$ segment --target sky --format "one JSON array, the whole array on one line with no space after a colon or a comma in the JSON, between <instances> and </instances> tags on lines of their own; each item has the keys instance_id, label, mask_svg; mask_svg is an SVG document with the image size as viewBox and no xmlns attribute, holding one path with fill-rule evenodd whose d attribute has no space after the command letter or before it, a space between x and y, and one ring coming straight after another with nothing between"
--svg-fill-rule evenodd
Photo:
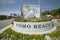
<instances>
[{"instance_id":1,"label":"sky","mask_svg":"<svg viewBox=\"0 0 60 40\"><path fill-rule=\"evenodd\" d=\"M20 12L21 0L0 0L0 14L9 15L11 14L9 13L13 13L20 14ZM40 5L41 11L51 10L55 9L60 8L60 0L40 0ZM39 0L22 0L22 3L25 4L26 4L39 5Z\"/></svg>"}]
</instances>

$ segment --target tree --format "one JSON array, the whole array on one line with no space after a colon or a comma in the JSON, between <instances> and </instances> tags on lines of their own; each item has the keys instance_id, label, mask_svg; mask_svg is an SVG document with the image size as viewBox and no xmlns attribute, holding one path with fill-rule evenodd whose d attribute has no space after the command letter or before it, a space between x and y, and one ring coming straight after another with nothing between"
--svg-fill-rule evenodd
<instances>
[{"instance_id":1,"label":"tree","mask_svg":"<svg viewBox=\"0 0 60 40\"><path fill-rule=\"evenodd\" d=\"M7 16L5 15L0 15L0 20L8 19L7 18Z\"/></svg>"},{"instance_id":2,"label":"tree","mask_svg":"<svg viewBox=\"0 0 60 40\"><path fill-rule=\"evenodd\" d=\"M55 16L58 15L58 11L56 10L52 10L51 13L51 15Z\"/></svg>"},{"instance_id":3,"label":"tree","mask_svg":"<svg viewBox=\"0 0 60 40\"><path fill-rule=\"evenodd\" d=\"M60 8L58 8L57 11L58 11L58 15L60 15Z\"/></svg>"},{"instance_id":4,"label":"tree","mask_svg":"<svg viewBox=\"0 0 60 40\"><path fill-rule=\"evenodd\" d=\"M56 15L60 15L60 8L52 10L51 11L51 15L56 16Z\"/></svg>"},{"instance_id":5,"label":"tree","mask_svg":"<svg viewBox=\"0 0 60 40\"><path fill-rule=\"evenodd\" d=\"M46 11L41 14L45 15L49 15L51 13L48 11Z\"/></svg>"}]
</instances>

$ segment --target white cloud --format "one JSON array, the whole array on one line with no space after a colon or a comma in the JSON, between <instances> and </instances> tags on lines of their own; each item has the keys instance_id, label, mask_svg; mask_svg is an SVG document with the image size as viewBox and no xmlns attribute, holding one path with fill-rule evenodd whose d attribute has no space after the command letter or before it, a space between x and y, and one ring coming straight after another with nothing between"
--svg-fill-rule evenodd
<instances>
[{"instance_id":1,"label":"white cloud","mask_svg":"<svg viewBox=\"0 0 60 40\"><path fill-rule=\"evenodd\" d=\"M3 4L12 4L16 2L16 0L0 0L0 3Z\"/></svg>"}]
</instances>

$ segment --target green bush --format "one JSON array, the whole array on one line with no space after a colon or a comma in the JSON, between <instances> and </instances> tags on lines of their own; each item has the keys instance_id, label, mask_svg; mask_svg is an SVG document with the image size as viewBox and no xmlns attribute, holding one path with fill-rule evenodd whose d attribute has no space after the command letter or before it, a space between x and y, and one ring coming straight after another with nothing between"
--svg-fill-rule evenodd
<instances>
[{"instance_id":1,"label":"green bush","mask_svg":"<svg viewBox=\"0 0 60 40\"><path fill-rule=\"evenodd\" d=\"M51 19L45 19L33 18L26 18L28 19L23 18L19 18L14 21L21 22L42 22L47 21L51 21Z\"/></svg>"},{"instance_id":2,"label":"green bush","mask_svg":"<svg viewBox=\"0 0 60 40\"><path fill-rule=\"evenodd\" d=\"M8 17L4 15L0 15L0 20L8 19L6 18Z\"/></svg>"}]
</instances>

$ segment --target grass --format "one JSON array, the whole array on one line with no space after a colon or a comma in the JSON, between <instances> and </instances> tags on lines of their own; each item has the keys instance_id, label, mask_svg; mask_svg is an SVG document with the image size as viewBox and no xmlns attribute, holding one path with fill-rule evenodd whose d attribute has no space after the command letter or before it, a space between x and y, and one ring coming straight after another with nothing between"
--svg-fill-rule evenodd
<instances>
[{"instance_id":1,"label":"grass","mask_svg":"<svg viewBox=\"0 0 60 40\"><path fill-rule=\"evenodd\" d=\"M16 32L10 28L9 28L6 30L1 34L0 33L0 37L5 38L6 38L6 34L12 35L11 36L11 40L35 40L33 39L38 40L44 40L45 38L44 37L45 35L49 35L51 38L58 37L60 36L60 30L58 31L57 31L50 33L46 34L42 34L38 35L40 34L36 35L34 34L30 35L21 33Z\"/></svg>"},{"instance_id":2,"label":"grass","mask_svg":"<svg viewBox=\"0 0 60 40\"><path fill-rule=\"evenodd\" d=\"M33 34L31 35L19 33L14 31L10 28L9 28L3 32L0 36L3 38L5 38L6 34L7 34L11 35L11 39L13 40L17 40L15 39L20 40L18 39L25 40L34 40L32 39L39 40L44 40L44 35L35 35Z\"/></svg>"}]
</instances>

